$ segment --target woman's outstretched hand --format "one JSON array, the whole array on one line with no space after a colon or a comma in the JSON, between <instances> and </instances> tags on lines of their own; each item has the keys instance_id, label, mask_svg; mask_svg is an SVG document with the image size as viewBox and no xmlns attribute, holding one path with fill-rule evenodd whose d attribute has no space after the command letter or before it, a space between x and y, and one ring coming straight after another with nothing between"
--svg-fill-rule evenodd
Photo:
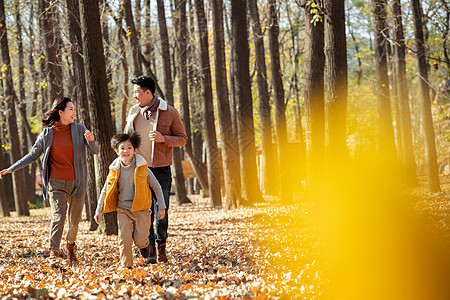
<instances>
[{"instance_id":1,"label":"woman's outstretched hand","mask_svg":"<svg viewBox=\"0 0 450 300\"><path fill-rule=\"evenodd\" d=\"M6 174L10 173L12 172L8 169L3 169L5 170L1 170L0 173L0 179L2 179L2 176Z\"/></svg>"},{"instance_id":2,"label":"woman's outstretched hand","mask_svg":"<svg viewBox=\"0 0 450 300\"><path fill-rule=\"evenodd\" d=\"M94 136L91 131L87 130L86 130L84 134L85 137L88 142L90 142L94 141Z\"/></svg>"}]
</instances>

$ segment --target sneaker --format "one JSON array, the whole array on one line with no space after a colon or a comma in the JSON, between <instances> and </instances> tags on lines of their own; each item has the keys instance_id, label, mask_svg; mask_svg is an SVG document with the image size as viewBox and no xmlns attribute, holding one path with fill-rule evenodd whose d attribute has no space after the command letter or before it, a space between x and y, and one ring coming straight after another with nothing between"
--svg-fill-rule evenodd
<instances>
[{"instance_id":1,"label":"sneaker","mask_svg":"<svg viewBox=\"0 0 450 300\"><path fill-rule=\"evenodd\" d=\"M147 258L146 264L155 264L157 262L155 246L149 244L148 248L149 250L149 256Z\"/></svg>"}]
</instances>

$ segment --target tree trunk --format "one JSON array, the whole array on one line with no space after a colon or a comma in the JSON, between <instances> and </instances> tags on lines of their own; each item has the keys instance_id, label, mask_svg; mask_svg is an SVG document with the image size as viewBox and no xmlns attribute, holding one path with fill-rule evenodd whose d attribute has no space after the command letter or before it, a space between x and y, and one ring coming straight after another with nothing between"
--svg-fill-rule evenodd
<instances>
[{"instance_id":1,"label":"tree trunk","mask_svg":"<svg viewBox=\"0 0 450 300\"><path fill-rule=\"evenodd\" d=\"M0 42L3 71L3 78L5 81L5 97L6 101L5 110L8 129L8 133L11 145L11 163L18 161L21 157L19 138L15 108L15 104L17 103L17 98L13 86L12 72L7 35L6 18L5 11L4 0L0 0ZM22 169L13 173L14 198L16 210L18 216L28 216L29 214L28 204L26 192L24 171Z\"/></svg>"},{"instance_id":2,"label":"tree trunk","mask_svg":"<svg viewBox=\"0 0 450 300\"><path fill-rule=\"evenodd\" d=\"M133 16L131 8L131 0L124 0L123 5L124 14L126 23L129 31L130 31L130 36L129 34L130 40L134 69L134 76L136 77L142 75L142 69L140 59L140 50L138 38L138 34L134 23Z\"/></svg>"},{"instance_id":3,"label":"tree trunk","mask_svg":"<svg viewBox=\"0 0 450 300\"><path fill-rule=\"evenodd\" d=\"M142 15L141 8L141 0L135 0L135 10L134 8L135 16L136 29L138 37L138 38L141 37L140 30L141 32L141 13Z\"/></svg>"},{"instance_id":4,"label":"tree trunk","mask_svg":"<svg viewBox=\"0 0 450 300\"><path fill-rule=\"evenodd\" d=\"M29 15L30 24L28 28L29 34L29 67L33 83L32 84L32 100L33 98L31 109L31 118L36 117L37 113L37 107L39 90L39 75L35 65L34 58L36 54L35 49L35 36L33 27L35 23L34 22L34 5L35 4L31 3L30 8L30 17ZM41 162L39 161L36 163L32 164L30 173L33 174L33 187L35 187L35 179L36 171L41 169ZM27 125L27 131L33 144L36 139L37 135L31 132L31 126L29 130ZM41 203L42 207L45 207L45 202ZM34 195L35 197L36 192L35 190ZM28 119L27 122L29 124Z\"/></svg>"},{"instance_id":5,"label":"tree trunk","mask_svg":"<svg viewBox=\"0 0 450 300\"><path fill-rule=\"evenodd\" d=\"M385 0L372 0L372 6L374 18L374 35L376 78L375 90L378 104L380 130L379 143L381 158L384 162L385 168L390 174L394 174L397 165L396 160L396 152L393 128L392 123L392 116L390 98L387 55L387 38L389 34L389 29L386 20L386 4Z\"/></svg>"},{"instance_id":6,"label":"tree trunk","mask_svg":"<svg viewBox=\"0 0 450 300\"><path fill-rule=\"evenodd\" d=\"M449 70L450 68L450 60L448 51L449 51L447 44L449 36L450 26L450 7L449 3L445 0L440 0L442 1L445 8L446 13L445 22L444 20L445 28L442 37L442 42L444 58L445 62L447 65L447 70Z\"/></svg>"},{"instance_id":7,"label":"tree trunk","mask_svg":"<svg viewBox=\"0 0 450 300\"><path fill-rule=\"evenodd\" d=\"M238 141L239 145L241 178L241 192L244 206L263 201L259 186L256 163L256 155L254 131L251 85L249 70L249 52L248 35L246 13L246 0L231 0L231 7L232 33L232 47L235 70L235 77L237 90L236 97Z\"/></svg>"},{"instance_id":8,"label":"tree trunk","mask_svg":"<svg viewBox=\"0 0 450 300\"><path fill-rule=\"evenodd\" d=\"M431 110L431 106L428 83L428 74L426 56L424 38L424 29L422 17L423 14L420 0L411 0L411 4L412 8L414 25L415 41L417 56L418 71L421 102L422 120L422 124L424 131L424 140L427 163L428 177L428 186L431 193L440 192L440 184L437 161L434 130Z\"/></svg>"},{"instance_id":9,"label":"tree trunk","mask_svg":"<svg viewBox=\"0 0 450 300\"><path fill-rule=\"evenodd\" d=\"M285 112L286 108L284 97L284 91L281 67L279 51L279 44L278 40L279 30L276 4L276 0L269 0L269 12L270 16L269 37L269 44L271 61L272 77L272 81L275 97L275 116L277 139L277 145L279 165L280 183L280 197L283 202L288 203L292 201L292 176L289 176L290 172L290 159L288 145L287 129Z\"/></svg>"},{"instance_id":10,"label":"tree trunk","mask_svg":"<svg viewBox=\"0 0 450 300\"><path fill-rule=\"evenodd\" d=\"M15 0L15 17L17 33L17 41L18 63L19 92L18 109L21 111L22 119L20 123L21 125L21 136L22 154L28 153L29 148L27 134L26 123L28 123L28 119L26 115L26 105L25 86L24 84L25 80L24 51L23 47L22 28L20 4L18 0ZM37 169L31 165L24 168L23 167L24 173L27 197L33 204L35 201L35 174L32 173ZM34 142L32 136L30 136L30 142Z\"/></svg>"},{"instance_id":11,"label":"tree trunk","mask_svg":"<svg viewBox=\"0 0 450 300\"><path fill-rule=\"evenodd\" d=\"M0 212L2 217L9 217L10 213L8 201L5 191L5 180L0 180ZM0 168L4 170L3 153L3 147L1 139L0 140Z\"/></svg>"},{"instance_id":12,"label":"tree trunk","mask_svg":"<svg viewBox=\"0 0 450 300\"><path fill-rule=\"evenodd\" d=\"M8 200L5 189L6 180L9 179L6 177L2 179L4 180L0 180L0 212L2 217L8 217L10 216L10 212ZM4 170L3 169L9 167L5 164L4 159L3 135L2 130L0 130L0 131L0 169ZM0 97L3 97L3 83L0 79ZM0 120L3 124L4 120L4 116L3 115L0 119ZM3 109L3 104L1 106Z\"/></svg>"},{"instance_id":13,"label":"tree trunk","mask_svg":"<svg viewBox=\"0 0 450 300\"><path fill-rule=\"evenodd\" d=\"M398 176L401 180L405 181L405 173L403 161L403 154L404 152L402 144L402 131L403 129L401 125L401 117L399 99L400 95L399 94L397 78L398 77L396 64L393 60L390 64L391 65L392 79L392 91L395 117L396 127L396 135L395 139L397 147L397 158ZM394 47L392 44L392 51Z\"/></svg>"},{"instance_id":14,"label":"tree trunk","mask_svg":"<svg viewBox=\"0 0 450 300\"><path fill-rule=\"evenodd\" d=\"M80 25L80 19L79 0L67 0L67 4L71 47L72 60L74 68L74 78L76 83L74 96L81 104L78 109L81 113L78 114L81 123L83 123L88 129L92 128L92 125L89 112L90 112L89 102L88 101L86 81L84 70L84 63L82 45L82 35ZM93 155L87 150L86 154L88 173L87 192L85 202L88 204L86 213L90 224L89 230L92 231L96 230L98 226L93 217L94 217L98 198L96 187L96 179Z\"/></svg>"},{"instance_id":15,"label":"tree trunk","mask_svg":"<svg viewBox=\"0 0 450 300\"><path fill-rule=\"evenodd\" d=\"M232 125L233 135L238 138L238 130L237 107L237 99L236 68L236 61L234 52L231 48L230 55L230 110ZM227 34L228 37L232 37L232 31L229 24L228 20L226 18L225 22ZM242 184L243 181L241 177L240 162L239 165L239 173L235 176L237 176L236 180ZM276 158L273 152L272 141L271 140L272 153L273 153L272 158L274 159ZM232 48L232 42L230 42L228 47ZM241 185L241 196L243 195L242 188L243 188ZM277 178L277 174L274 174L274 177ZM239 151L239 158L241 155ZM225 15L229 15L227 12ZM239 145L239 139L238 141L238 147ZM225 6L224 10L227 8Z\"/></svg>"},{"instance_id":16,"label":"tree trunk","mask_svg":"<svg viewBox=\"0 0 450 300\"><path fill-rule=\"evenodd\" d=\"M43 5L41 7L42 9L41 14L45 45L44 49L47 75L47 80L49 91L50 103L48 103L48 108L50 107L51 103L55 98L63 96L63 72L62 67L61 39L59 34L56 17L58 16L57 10L58 12L57 4L52 2L51 0L41 0Z\"/></svg>"},{"instance_id":17,"label":"tree trunk","mask_svg":"<svg viewBox=\"0 0 450 300\"><path fill-rule=\"evenodd\" d=\"M32 105L31 114L32 117L35 117L37 113L38 94L39 79L39 75L37 69L38 66L35 63L34 58L37 54L35 48L36 37L34 31L34 22L35 17L34 8L34 4L30 4L30 21L28 29L29 33L29 46L30 46L28 59L29 61L29 67L32 79L34 78L32 86L33 86L33 93L32 97L34 100Z\"/></svg>"},{"instance_id":18,"label":"tree trunk","mask_svg":"<svg viewBox=\"0 0 450 300\"><path fill-rule=\"evenodd\" d=\"M346 137L346 117L347 95L348 84L345 21L344 0L324 0L324 7L326 8L325 27L325 51L327 76L326 127L326 135L327 157L330 163L334 164L343 162L347 158Z\"/></svg>"},{"instance_id":19,"label":"tree trunk","mask_svg":"<svg viewBox=\"0 0 450 300\"><path fill-rule=\"evenodd\" d=\"M324 26L323 22L317 22L314 26L313 19L313 15L311 12L311 5L305 6L305 30L306 34L304 63L305 61L305 79L304 90L306 125L307 178L309 183L313 184L324 175L325 144L325 122L324 99L324 71L325 65L324 42Z\"/></svg>"},{"instance_id":20,"label":"tree trunk","mask_svg":"<svg viewBox=\"0 0 450 300\"><path fill-rule=\"evenodd\" d=\"M239 173L239 149L237 141L233 134L228 89L226 63L223 17L224 13L223 8L223 0L212 0L213 20L215 60L215 71L216 87L220 132L222 143L222 154L224 182L225 192L226 198L225 202L227 207L237 207L237 204L241 202L240 197L240 182L237 181L238 177L235 175Z\"/></svg>"},{"instance_id":21,"label":"tree trunk","mask_svg":"<svg viewBox=\"0 0 450 300\"><path fill-rule=\"evenodd\" d=\"M257 3L257 0L248 0L248 10L250 13L252 24L253 37L255 50L255 55L257 74L258 91L259 95L259 107L261 134L262 158L262 167L263 185L265 194L272 195L277 194L277 188L279 183L277 174L278 174L277 162L275 156L272 140L272 130L271 111L270 98L268 90L267 75L265 58L264 37L262 33Z\"/></svg>"},{"instance_id":22,"label":"tree trunk","mask_svg":"<svg viewBox=\"0 0 450 300\"><path fill-rule=\"evenodd\" d=\"M118 41L121 53L121 59L122 67L124 72L123 91L123 98L121 108L121 127L123 132L126 125L126 119L128 111L127 111L129 92L129 76L128 63L126 57L126 52L125 45L123 41L123 35L122 20L123 16L122 15L123 9L121 9L118 15L119 15L118 19L116 22L117 31L118 37Z\"/></svg>"},{"instance_id":23,"label":"tree trunk","mask_svg":"<svg viewBox=\"0 0 450 300\"><path fill-rule=\"evenodd\" d=\"M300 39L299 28L300 28L298 20L291 20L290 15L290 7L288 4L287 11L287 15L289 20L291 35L292 46L294 62L294 67L292 79L291 88L293 88L295 96L294 107L294 113L295 141L301 144L301 151L304 151L301 155L302 160L306 158L306 150L303 145L305 145L304 140L301 118L300 93L299 82L298 73L299 75L300 45Z\"/></svg>"},{"instance_id":24,"label":"tree trunk","mask_svg":"<svg viewBox=\"0 0 450 300\"><path fill-rule=\"evenodd\" d=\"M205 130L207 148L207 165L208 179L210 198L210 202L212 206L217 207L222 206L221 191L221 172L219 164L219 156L218 151L214 117L213 100L211 78L211 72L209 58L208 34L203 0L195 0L196 11L198 26L199 41L201 54L201 76L203 95L203 122Z\"/></svg>"},{"instance_id":25,"label":"tree trunk","mask_svg":"<svg viewBox=\"0 0 450 300\"><path fill-rule=\"evenodd\" d=\"M413 145L412 138L410 109L409 104L408 87L406 73L406 69L405 54L406 50L403 30L401 5L400 0L393 0L392 4L392 8L394 16L394 37L395 43L393 43L395 59L396 81L399 109L401 134L402 156L401 154L405 181L408 186L413 186L417 184L417 179Z\"/></svg>"},{"instance_id":26,"label":"tree trunk","mask_svg":"<svg viewBox=\"0 0 450 300\"><path fill-rule=\"evenodd\" d=\"M202 119L196 116L201 114L200 86L196 83L199 79L199 70L195 66L200 65L197 61L199 57L196 53L196 43L186 43L187 48L186 51L187 56L188 80L189 94L191 95L190 100L189 107L183 109L186 115L193 116L188 119L183 118L184 125L189 121L189 128L192 124L191 134L193 138L191 140L192 149L188 147L184 148L192 165L196 176L197 177L196 190L200 190L199 184L201 187L203 197L209 197L209 191L206 166L202 159L203 136L202 135ZM191 0L187 1L189 5L189 10L187 14L190 18L186 18L188 30L187 36L194 38L196 32L194 18L195 14L193 5ZM189 113L190 108L193 110Z\"/></svg>"},{"instance_id":27,"label":"tree trunk","mask_svg":"<svg viewBox=\"0 0 450 300\"><path fill-rule=\"evenodd\" d=\"M157 4L159 25L161 42L162 53L164 74L165 90L165 95L167 102L174 107L173 86L170 56L170 48L165 15L164 0L158 0ZM181 152L179 147L175 147L173 150L173 163L175 172L174 176L176 185L176 194L177 204L180 205L188 203L192 203L187 196L185 184L185 179L182 171L181 156Z\"/></svg>"},{"instance_id":28,"label":"tree trunk","mask_svg":"<svg viewBox=\"0 0 450 300\"><path fill-rule=\"evenodd\" d=\"M80 1L80 20L82 36L82 46L84 57L84 68L86 81L87 95L91 114L90 117L93 122L92 126L92 130L99 144L103 146L99 154L96 158L96 181L97 193L99 194L107 177L108 167L115 157L113 150L109 147L110 139L114 135L114 130L112 124L110 103L108 91L105 60L102 40L102 36L98 3L94 1ZM117 234L117 221L115 213L108 213L103 215L105 221L98 229L101 233L112 234Z\"/></svg>"},{"instance_id":29,"label":"tree trunk","mask_svg":"<svg viewBox=\"0 0 450 300\"><path fill-rule=\"evenodd\" d=\"M186 0L175 0L175 9L178 13L177 17L175 21L177 31L178 47L178 62L180 67L179 86L181 102L183 124L185 128L188 139L184 148L194 170L196 176L200 182L201 186L207 191L208 187L207 179L205 177L206 171L200 160L196 160L193 152L191 127L189 102L188 85L187 62L187 50L188 52L186 36L188 36L188 32L186 24ZM203 171L199 170L203 166Z\"/></svg>"}]
</instances>

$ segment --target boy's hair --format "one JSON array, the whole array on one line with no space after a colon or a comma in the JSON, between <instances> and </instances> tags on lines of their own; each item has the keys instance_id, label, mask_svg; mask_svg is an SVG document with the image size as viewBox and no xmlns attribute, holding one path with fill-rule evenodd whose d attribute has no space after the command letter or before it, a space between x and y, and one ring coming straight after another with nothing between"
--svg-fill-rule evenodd
<instances>
[{"instance_id":1,"label":"boy's hair","mask_svg":"<svg viewBox=\"0 0 450 300\"><path fill-rule=\"evenodd\" d=\"M127 134L118 134L112 137L111 140L111 147L115 150L117 150L120 144L126 141L130 141L130 142L134 148L139 148L139 147L141 143L141 139L140 135L136 132L133 132L131 135Z\"/></svg>"}]
</instances>

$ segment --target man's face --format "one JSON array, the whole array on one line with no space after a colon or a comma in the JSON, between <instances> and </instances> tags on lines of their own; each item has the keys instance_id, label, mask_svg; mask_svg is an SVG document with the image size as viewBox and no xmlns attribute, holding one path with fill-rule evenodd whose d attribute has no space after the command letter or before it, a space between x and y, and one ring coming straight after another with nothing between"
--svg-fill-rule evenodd
<instances>
[{"instance_id":1,"label":"man's face","mask_svg":"<svg viewBox=\"0 0 450 300\"><path fill-rule=\"evenodd\" d=\"M133 96L136 100L141 108L149 104L153 98L153 96L149 89L148 89L144 91L141 87L140 85L134 84L133 91Z\"/></svg>"}]
</instances>

